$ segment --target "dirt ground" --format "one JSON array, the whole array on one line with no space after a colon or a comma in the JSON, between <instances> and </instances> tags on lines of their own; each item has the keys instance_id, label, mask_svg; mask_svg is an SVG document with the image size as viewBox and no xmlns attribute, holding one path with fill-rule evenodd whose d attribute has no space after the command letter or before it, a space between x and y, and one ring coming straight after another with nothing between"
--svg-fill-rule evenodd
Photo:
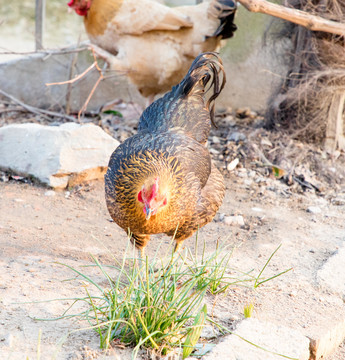
<instances>
[{"instance_id":1,"label":"dirt ground","mask_svg":"<svg viewBox=\"0 0 345 360\"><path fill-rule=\"evenodd\" d=\"M291 182L276 179L255 161L266 148L275 149L276 135L250 127L249 122L223 117L223 124L210 135L210 143L213 155L224 172L227 190L223 204L214 221L200 230L199 244L205 240L207 252L215 250L217 239L235 249L230 263L231 267L258 274L273 251L282 245L265 270L264 276L268 277L290 268L294 269L256 289L232 287L226 294L207 299L213 303L213 315L225 324L232 326L243 317L243 308L250 303L254 304L253 317L298 330L308 337L317 338L345 319L345 310L343 297L318 284L317 273L323 265L345 242L345 205L339 199L345 192L345 182L332 159L325 157L319 149L313 148L320 166L316 169L311 160L307 163L307 155L295 164L295 174L303 168L309 179ZM96 332L85 329L86 324L74 319L43 321L37 319L50 319L60 316L70 303L66 299L85 295L84 287L74 281L66 281L74 277L70 269L60 263L78 268L92 263L90 253L103 263L112 264L113 258L122 259L127 246L127 235L110 221L104 198L104 185L101 180L82 185L66 191L54 192L35 183L25 183L26 179L14 178L3 172L0 184L0 349L1 359L125 359L130 359L132 349L115 347L107 353L100 351ZM168 237L157 236L152 239L147 248L148 257L153 257L157 246L162 240L165 248L169 242ZM345 347L343 343L328 360L345 360ZM229 143L226 132L231 133L241 132L246 135L246 139ZM242 215L245 224L229 224L223 217ZM228 171L230 160L237 157L240 161L236 169ZM306 154L311 152L309 145L295 144L288 149L307 149ZM185 241L185 246L194 249L194 237ZM252 139L262 149L253 156L258 147L248 146ZM295 158L291 156L281 160L279 164L287 164ZM337 154L340 168L344 163L344 154ZM319 208L321 212L315 213L306 211L311 206ZM280 139L280 147L284 146L284 139ZM230 128L225 121L232 121ZM148 358L143 352L141 358ZM62 299L52 302L47 300Z\"/></svg>"}]
</instances>

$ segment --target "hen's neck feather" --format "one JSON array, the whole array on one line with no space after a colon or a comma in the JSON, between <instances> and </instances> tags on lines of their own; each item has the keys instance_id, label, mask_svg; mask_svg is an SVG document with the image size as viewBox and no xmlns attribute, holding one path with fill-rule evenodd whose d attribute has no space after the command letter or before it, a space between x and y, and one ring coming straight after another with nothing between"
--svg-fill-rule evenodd
<instances>
[{"instance_id":1,"label":"hen's neck feather","mask_svg":"<svg viewBox=\"0 0 345 360\"><path fill-rule=\"evenodd\" d=\"M114 17L116 13L120 8L124 0L93 0L89 11L87 15L84 19L84 22L87 33L92 36L96 36L104 34L105 30L106 30L109 23Z\"/></svg>"}]
</instances>

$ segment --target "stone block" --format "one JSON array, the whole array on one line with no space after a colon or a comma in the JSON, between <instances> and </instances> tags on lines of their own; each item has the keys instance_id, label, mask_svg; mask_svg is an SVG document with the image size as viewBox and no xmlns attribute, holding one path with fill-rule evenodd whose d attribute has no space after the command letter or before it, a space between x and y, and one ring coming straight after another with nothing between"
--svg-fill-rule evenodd
<instances>
[{"instance_id":1,"label":"stone block","mask_svg":"<svg viewBox=\"0 0 345 360\"><path fill-rule=\"evenodd\" d=\"M10 125L0 128L0 167L21 174L34 176L43 183L55 188L64 188L88 180L102 178L106 171L109 159L112 153L119 144L119 142L106 133L99 127L93 124L80 125L75 123L67 123L60 126L45 126L37 124L28 123Z\"/></svg>"}]
</instances>

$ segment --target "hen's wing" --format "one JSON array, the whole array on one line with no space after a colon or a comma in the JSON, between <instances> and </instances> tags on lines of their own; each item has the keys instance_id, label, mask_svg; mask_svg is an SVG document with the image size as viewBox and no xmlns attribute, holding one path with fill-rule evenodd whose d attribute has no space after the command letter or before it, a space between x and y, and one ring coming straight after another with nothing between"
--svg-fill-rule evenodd
<instances>
[{"instance_id":1,"label":"hen's wing","mask_svg":"<svg viewBox=\"0 0 345 360\"><path fill-rule=\"evenodd\" d=\"M189 237L196 231L211 221L214 217L224 198L225 190L224 180L222 175L212 162L211 167L211 171L205 186L201 190L195 210L191 215L177 230L176 234L172 231L166 234L171 236L175 235L175 239L178 247L180 243Z\"/></svg>"},{"instance_id":2,"label":"hen's wing","mask_svg":"<svg viewBox=\"0 0 345 360\"><path fill-rule=\"evenodd\" d=\"M118 33L121 34L140 35L146 32L156 30L178 30L183 27L192 27L193 23L189 17L178 10L164 5L154 1L146 0L125 0L122 5L113 21Z\"/></svg>"},{"instance_id":3,"label":"hen's wing","mask_svg":"<svg viewBox=\"0 0 345 360\"><path fill-rule=\"evenodd\" d=\"M173 129L180 129L187 135L192 138L201 143L206 143L209 133L214 110L214 101L222 90L225 84L225 73L220 59L217 54L209 52L199 55L194 61L184 79L167 94L150 105L143 113L140 119L138 129L153 132L161 132ZM204 94L212 88L212 94L206 102Z\"/></svg>"}]
</instances>

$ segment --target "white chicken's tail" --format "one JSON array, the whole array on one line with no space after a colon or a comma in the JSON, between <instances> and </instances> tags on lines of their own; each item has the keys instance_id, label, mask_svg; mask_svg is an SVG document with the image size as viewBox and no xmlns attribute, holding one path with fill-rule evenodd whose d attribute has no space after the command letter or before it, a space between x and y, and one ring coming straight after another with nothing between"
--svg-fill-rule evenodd
<instances>
[{"instance_id":1,"label":"white chicken's tail","mask_svg":"<svg viewBox=\"0 0 345 360\"><path fill-rule=\"evenodd\" d=\"M230 0L212 0L208 8L208 16L219 19L220 23L214 34L208 37L216 37L220 36L222 40L223 39L231 38L238 27L234 23L234 19L237 8L236 1Z\"/></svg>"}]
</instances>

